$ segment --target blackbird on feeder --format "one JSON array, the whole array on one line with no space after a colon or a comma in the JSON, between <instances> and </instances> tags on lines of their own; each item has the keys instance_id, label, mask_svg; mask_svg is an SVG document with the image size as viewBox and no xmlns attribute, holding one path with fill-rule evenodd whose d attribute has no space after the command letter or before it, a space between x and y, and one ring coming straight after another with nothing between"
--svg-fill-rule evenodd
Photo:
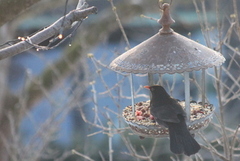
<instances>
[{"instance_id":1,"label":"blackbird on feeder","mask_svg":"<svg viewBox=\"0 0 240 161\"><path fill-rule=\"evenodd\" d=\"M170 142L170 148L172 152L176 154L180 154L184 153L184 154L189 156L196 153L200 150L200 146L193 137L190 133L187 127L185 120L186 115L184 111L178 101L168 95L168 94L163 87L158 85L153 85L155 86L144 86L144 88L150 89L152 96L150 103L150 111L156 121L159 125L162 125L168 128L169 132Z\"/></svg>"}]
</instances>

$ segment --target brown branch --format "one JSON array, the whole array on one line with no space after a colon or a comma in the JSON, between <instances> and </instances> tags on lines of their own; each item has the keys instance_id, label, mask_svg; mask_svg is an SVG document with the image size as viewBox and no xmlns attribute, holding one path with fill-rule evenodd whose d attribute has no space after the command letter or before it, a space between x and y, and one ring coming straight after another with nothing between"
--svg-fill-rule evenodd
<instances>
[{"instance_id":1,"label":"brown branch","mask_svg":"<svg viewBox=\"0 0 240 161\"><path fill-rule=\"evenodd\" d=\"M22 1L16 0L0 0L0 26L1 26L7 22L13 19L18 15L36 3L40 1L41 0L20 0Z\"/></svg>"},{"instance_id":2,"label":"brown branch","mask_svg":"<svg viewBox=\"0 0 240 161\"><path fill-rule=\"evenodd\" d=\"M54 23L48 27L35 34L24 41L22 41L13 45L0 50L0 60L13 56L29 49L33 47L32 43L33 44L38 44L50 38L59 34L61 30L62 31L71 28L72 24L76 21L80 21L88 16L88 15L93 14L97 12L97 8L93 6L86 9L80 10L81 9L74 10L70 12L64 17L62 17Z\"/></svg>"}]
</instances>

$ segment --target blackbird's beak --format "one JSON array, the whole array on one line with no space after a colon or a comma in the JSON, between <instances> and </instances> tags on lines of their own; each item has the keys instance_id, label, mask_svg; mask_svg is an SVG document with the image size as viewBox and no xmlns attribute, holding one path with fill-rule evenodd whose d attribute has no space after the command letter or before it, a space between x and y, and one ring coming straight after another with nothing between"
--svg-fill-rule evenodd
<instances>
[{"instance_id":1,"label":"blackbird's beak","mask_svg":"<svg viewBox=\"0 0 240 161\"><path fill-rule=\"evenodd\" d=\"M150 89L150 86L143 86L145 87L143 88Z\"/></svg>"}]
</instances>

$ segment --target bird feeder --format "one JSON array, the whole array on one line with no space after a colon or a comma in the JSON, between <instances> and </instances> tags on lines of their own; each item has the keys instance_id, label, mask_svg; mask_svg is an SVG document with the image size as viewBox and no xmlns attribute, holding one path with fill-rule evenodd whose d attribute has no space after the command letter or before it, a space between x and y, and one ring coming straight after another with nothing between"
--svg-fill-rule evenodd
<instances>
[{"instance_id":1,"label":"bird feeder","mask_svg":"<svg viewBox=\"0 0 240 161\"><path fill-rule=\"evenodd\" d=\"M175 22L170 15L170 5L165 2L162 6L162 16L160 20L158 20L162 27L158 33L136 46L121 55L112 61L110 65L111 69L118 72L125 72L130 73L130 81L132 101L132 105L127 107L123 111L123 116L126 122L137 135L144 137L157 137L168 136L168 129L162 126L157 124L151 116L149 110L150 101L134 103L134 97L133 74L142 73L147 73L148 77L149 85L153 85L153 74L166 74L184 73L185 101L179 102L186 112L187 116L186 122L191 133L193 133L207 126L211 119L214 109L212 105L205 103L205 69L220 65L226 60L220 53L187 38L173 31L170 27L171 24ZM189 72L197 71L202 69L202 102L198 103L190 100L190 89ZM138 120L137 115L146 116L144 119Z\"/></svg>"}]
</instances>

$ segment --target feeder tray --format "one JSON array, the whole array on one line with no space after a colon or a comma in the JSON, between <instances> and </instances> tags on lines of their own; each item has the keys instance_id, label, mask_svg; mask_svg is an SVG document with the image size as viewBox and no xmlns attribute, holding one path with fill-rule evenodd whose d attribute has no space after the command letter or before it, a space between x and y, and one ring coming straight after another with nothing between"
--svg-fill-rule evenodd
<instances>
[{"instance_id":1,"label":"feeder tray","mask_svg":"<svg viewBox=\"0 0 240 161\"><path fill-rule=\"evenodd\" d=\"M133 117L132 110L132 106L127 106L123 111L123 116L125 120L125 122L129 125L133 132L141 137L151 137L156 138L161 137L165 137L169 135L168 128L158 124L150 113L150 101L146 101L144 102L140 102L135 104L136 111L134 116ZM214 109L212 105L207 103L203 106L200 102L198 103L194 101L190 102L191 113L190 122L187 122L188 130L189 128L190 133L194 134L195 133L199 130L207 127L211 119ZM179 103L182 107L184 110L185 106L185 101L180 101Z\"/></svg>"}]
</instances>

